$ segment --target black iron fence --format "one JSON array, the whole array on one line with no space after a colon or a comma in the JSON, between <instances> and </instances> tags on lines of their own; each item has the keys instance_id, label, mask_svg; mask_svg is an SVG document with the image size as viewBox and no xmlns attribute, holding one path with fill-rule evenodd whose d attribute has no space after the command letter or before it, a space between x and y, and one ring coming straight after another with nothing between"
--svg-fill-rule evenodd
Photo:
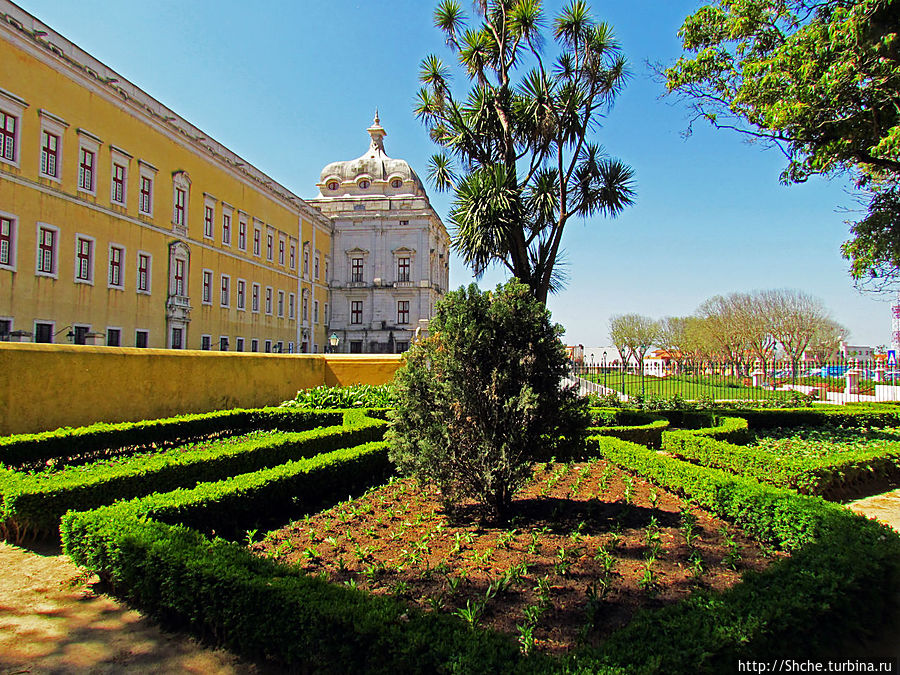
<instances>
[{"instance_id":1,"label":"black iron fence","mask_svg":"<svg viewBox=\"0 0 900 675\"><path fill-rule=\"evenodd\" d=\"M780 361L761 363L678 362L649 359L642 364L614 365L572 363L571 375L582 393L615 396L623 401L638 396L670 399L676 396L693 401L706 399L738 401L796 397L797 393L836 403L856 401L900 401L900 367L880 361L838 361L823 363L795 363Z\"/></svg>"}]
</instances>

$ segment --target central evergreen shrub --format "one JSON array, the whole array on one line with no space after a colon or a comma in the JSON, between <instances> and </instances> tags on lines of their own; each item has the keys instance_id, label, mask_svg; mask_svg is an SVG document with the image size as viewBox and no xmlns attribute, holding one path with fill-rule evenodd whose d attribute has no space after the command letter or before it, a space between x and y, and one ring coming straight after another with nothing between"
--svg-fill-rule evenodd
<instances>
[{"instance_id":1,"label":"central evergreen shrub","mask_svg":"<svg viewBox=\"0 0 900 675\"><path fill-rule=\"evenodd\" d=\"M405 355L405 362L395 378L398 402L387 438L391 443L391 458L401 470L437 484L446 507L453 508L466 498L475 499L487 517L505 519L513 497L531 475L531 462L567 451L562 445L581 442L589 418L585 402L572 387L560 386L567 371L567 358L559 337L563 328L551 323L548 309L534 299L527 286L513 281L490 292L481 292L475 284L450 293L436 306L429 337L415 344Z\"/></svg>"}]
</instances>

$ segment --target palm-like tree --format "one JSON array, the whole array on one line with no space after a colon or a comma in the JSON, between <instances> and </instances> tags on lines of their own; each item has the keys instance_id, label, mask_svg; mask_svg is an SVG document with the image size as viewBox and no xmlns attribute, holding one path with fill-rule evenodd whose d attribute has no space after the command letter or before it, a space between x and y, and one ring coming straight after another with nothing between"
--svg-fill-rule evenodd
<instances>
[{"instance_id":1,"label":"palm-like tree","mask_svg":"<svg viewBox=\"0 0 900 675\"><path fill-rule=\"evenodd\" d=\"M453 96L450 69L434 54L423 59L416 113L444 152L430 158L429 177L438 189L456 191L449 219L454 231L454 246L478 277L494 263L503 264L543 302L564 283L559 267L563 230L571 217L587 218L596 215L614 217L634 201L633 169L606 155L602 147L590 140L628 77L625 60L608 24L594 22L585 1L574 0L553 20L552 45L557 54L551 65L545 61L544 15L539 0L475 0L477 23L471 28L457 0L442 0L435 10L435 24L444 32L447 44L463 68L470 88L463 98Z\"/></svg>"}]
</instances>

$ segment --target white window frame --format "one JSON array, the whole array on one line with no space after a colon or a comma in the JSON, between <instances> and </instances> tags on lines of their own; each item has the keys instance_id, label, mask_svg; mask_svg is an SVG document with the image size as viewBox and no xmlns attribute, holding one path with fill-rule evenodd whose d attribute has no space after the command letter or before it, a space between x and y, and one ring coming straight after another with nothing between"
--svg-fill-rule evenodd
<instances>
[{"instance_id":1,"label":"white window frame","mask_svg":"<svg viewBox=\"0 0 900 675\"><path fill-rule=\"evenodd\" d=\"M291 270L296 270L296 243L291 239L289 246L289 266Z\"/></svg>"},{"instance_id":2,"label":"white window frame","mask_svg":"<svg viewBox=\"0 0 900 675\"><path fill-rule=\"evenodd\" d=\"M218 350L221 351L229 351L228 346L230 346L230 341L229 336L225 335L219 335ZM227 346L225 350L222 350L222 341L224 340Z\"/></svg>"},{"instance_id":3,"label":"white window frame","mask_svg":"<svg viewBox=\"0 0 900 675\"><path fill-rule=\"evenodd\" d=\"M178 171L173 174L172 181L172 207L171 214L173 227L181 230L187 232L189 228L190 198L191 179L185 171ZM184 191L184 198L183 211L184 223L179 223L177 219L178 215L178 196L179 190Z\"/></svg>"},{"instance_id":4,"label":"white window frame","mask_svg":"<svg viewBox=\"0 0 900 675\"><path fill-rule=\"evenodd\" d=\"M253 231L252 251L253 255L257 257L261 257L262 245L262 228L254 224Z\"/></svg>"},{"instance_id":5,"label":"white window frame","mask_svg":"<svg viewBox=\"0 0 900 675\"><path fill-rule=\"evenodd\" d=\"M321 258L320 251L316 250L314 254L314 263L313 272L315 281L318 281L320 277L320 266Z\"/></svg>"},{"instance_id":6,"label":"white window frame","mask_svg":"<svg viewBox=\"0 0 900 675\"><path fill-rule=\"evenodd\" d=\"M94 237L76 232L74 237L75 241L74 269L73 274L74 283L81 284L94 285L96 258L96 240ZM88 271L88 278L79 278L80 267L79 269L79 244L82 240L90 243L90 251Z\"/></svg>"},{"instance_id":7,"label":"white window frame","mask_svg":"<svg viewBox=\"0 0 900 675\"><path fill-rule=\"evenodd\" d=\"M259 339L257 338L252 338L251 341L250 347L250 352L253 353L258 353L259 351Z\"/></svg>"},{"instance_id":8,"label":"white window frame","mask_svg":"<svg viewBox=\"0 0 900 675\"><path fill-rule=\"evenodd\" d=\"M246 311L246 280L238 277L236 287L236 309L239 311Z\"/></svg>"},{"instance_id":9,"label":"white window frame","mask_svg":"<svg viewBox=\"0 0 900 675\"><path fill-rule=\"evenodd\" d=\"M288 318L292 320L296 318L296 297L295 293L289 293L288 298Z\"/></svg>"},{"instance_id":10,"label":"white window frame","mask_svg":"<svg viewBox=\"0 0 900 675\"><path fill-rule=\"evenodd\" d=\"M279 237L279 265L284 267L285 263L285 259L286 241L284 237Z\"/></svg>"},{"instance_id":11,"label":"white window frame","mask_svg":"<svg viewBox=\"0 0 900 675\"><path fill-rule=\"evenodd\" d=\"M204 268L201 273L201 304L212 306L212 285L215 276L212 270ZM208 298L205 294L208 289Z\"/></svg>"},{"instance_id":12,"label":"white window frame","mask_svg":"<svg viewBox=\"0 0 900 675\"><path fill-rule=\"evenodd\" d=\"M40 151L38 170L41 177L60 183L62 178L64 137L66 128L70 125L64 120L43 109L39 109L38 113L40 117L40 141L39 153ZM43 165L44 133L57 137L56 162L56 170L55 175L44 172Z\"/></svg>"},{"instance_id":13,"label":"white window frame","mask_svg":"<svg viewBox=\"0 0 900 675\"><path fill-rule=\"evenodd\" d=\"M35 275L56 279L58 279L58 272L59 268L58 263L60 244L60 231L58 227L39 221L36 225L36 248ZM52 271L48 272L40 270L41 256L41 232L42 228L54 232L54 242L51 254L52 258Z\"/></svg>"},{"instance_id":14,"label":"white window frame","mask_svg":"<svg viewBox=\"0 0 900 675\"><path fill-rule=\"evenodd\" d=\"M277 307L277 316L280 318L284 318L285 314L285 292L282 290L278 290Z\"/></svg>"},{"instance_id":15,"label":"white window frame","mask_svg":"<svg viewBox=\"0 0 900 675\"><path fill-rule=\"evenodd\" d=\"M143 160L138 159L139 170L138 191L138 214L152 219L154 212L155 189L157 170L154 166ZM148 179L150 183L149 210L143 210L144 204L142 196L142 184L144 179Z\"/></svg>"},{"instance_id":16,"label":"white window frame","mask_svg":"<svg viewBox=\"0 0 900 675\"><path fill-rule=\"evenodd\" d=\"M21 159L21 140L23 133L23 124L25 109L30 106L25 100L1 88L0 89L0 111L15 118L16 120L16 128L14 132L13 147L13 160L7 159L0 150L0 163L19 168Z\"/></svg>"},{"instance_id":17,"label":"white window frame","mask_svg":"<svg viewBox=\"0 0 900 675\"><path fill-rule=\"evenodd\" d=\"M6 212L0 211L0 217L10 221L9 264L0 262L0 269L13 272L16 272L17 266L18 232L19 234L18 219L15 215Z\"/></svg>"},{"instance_id":18,"label":"white window frame","mask_svg":"<svg viewBox=\"0 0 900 675\"><path fill-rule=\"evenodd\" d=\"M223 203L222 212L222 245L231 247L234 231L234 226L233 207ZM226 221L228 225L226 230Z\"/></svg>"},{"instance_id":19,"label":"white window frame","mask_svg":"<svg viewBox=\"0 0 900 675\"><path fill-rule=\"evenodd\" d=\"M260 313L261 302L261 285L258 283L253 283L251 287L251 313Z\"/></svg>"},{"instance_id":20,"label":"white window frame","mask_svg":"<svg viewBox=\"0 0 900 675\"><path fill-rule=\"evenodd\" d=\"M203 220L203 238L215 241L216 205L216 200L210 195L204 193Z\"/></svg>"},{"instance_id":21,"label":"white window frame","mask_svg":"<svg viewBox=\"0 0 900 675\"><path fill-rule=\"evenodd\" d=\"M319 320L319 300L313 300L313 324L318 326Z\"/></svg>"},{"instance_id":22,"label":"white window frame","mask_svg":"<svg viewBox=\"0 0 900 675\"><path fill-rule=\"evenodd\" d=\"M245 345L245 341L244 337L240 336L235 336L235 352L244 352Z\"/></svg>"},{"instance_id":23,"label":"white window frame","mask_svg":"<svg viewBox=\"0 0 900 675\"><path fill-rule=\"evenodd\" d=\"M323 303L323 313L322 318L325 325L329 324L328 310L329 312L329 303L325 302L327 303Z\"/></svg>"},{"instance_id":24,"label":"white window frame","mask_svg":"<svg viewBox=\"0 0 900 675\"><path fill-rule=\"evenodd\" d=\"M270 262L274 261L274 233L267 231L266 234L266 260Z\"/></svg>"},{"instance_id":25,"label":"white window frame","mask_svg":"<svg viewBox=\"0 0 900 675\"><path fill-rule=\"evenodd\" d=\"M97 192L99 161L99 153L102 142L98 137L83 129L77 128L78 142L77 167L78 171L76 185L78 192L94 196L96 196ZM93 154L93 164L91 170L91 184L89 188L85 187L83 183L83 176L81 171L82 155L83 151Z\"/></svg>"},{"instance_id":26,"label":"white window frame","mask_svg":"<svg viewBox=\"0 0 900 675\"><path fill-rule=\"evenodd\" d=\"M136 287L136 292L143 294L150 295L152 287L152 253L140 250L137 252L136 263L136 279L135 283ZM148 262L147 271L147 284L146 289L141 289L140 278L140 264L141 256L145 256Z\"/></svg>"},{"instance_id":27,"label":"white window frame","mask_svg":"<svg viewBox=\"0 0 900 675\"><path fill-rule=\"evenodd\" d=\"M125 290L125 274L126 246L115 243L110 243L108 247L108 275L107 273L108 288L116 290ZM119 262L119 284L113 284L110 278L112 274L113 264L113 249L120 251Z\"/></svg>"},{"instance_id":28,"label":"white window frame","mask_svg":"<svg viewBox=\"0 0 900 675\"><path fill-rule=\"evenodd\" d=\"M137 348L137 341L138 335L142 333L146 335L146 344L148 349L150 342L149 337L150 333L149 329L135 329L135 338L134 340L135 344L135 348Z\"/></svg>"},{"instance_id":29,"label":"white window frame","mask_svg":"<svg viewBox=\"0 0 900 675\"><path fill-rule=\"evenodd\" d=\"M200 346L200 350L205 351L211 351L211 338L212 338L211 334L201 334Z\"/></svg>"},{"instance_id":30,"label":"white window frame","mask_svg":"<svg viewBox=\"0 0 900 675\"><path fill-rule=\"evenodd\" d=\"M230 294L231 286L230 282L231 278L229 274L220 274L220 306L226 308L230 307Z\"/></svg>"},{"instance_id":31,"label":"white window frame","mask_svg":"<svg viewBox=\"0 0 900 675\"><path fill-rule=\"evenodd\" d=\"M273 291L273 287L269 286L266 286L265 291L265 296L264 300L265 306L265 314L270 316L272 315L274 294Z\"/></svg>"},{"instance_id":32,"label":"white window frame","mask_svg":"<svg viewBox=\"0 0 900 675\"><path fill-rule=\"evenodd\" d=\"M128 198L128 183L130 171L130 164L132 157L123 150L110 145L110 200L112 204L127 208ZM115 187L116 187L115 176L115 172L116 166L120 166L124 169L122 199L121 201L116 200Z\"/></svg>"},{"instance_id":33,"label":"white window frame","mask_svg":"<svg viewBox=\"0 0 900 675\"><path fill-rule=\"evenodd\" d=\"M248 223L246 215L239 212L238 225L238 250L246 252L247 251L248 231ZM243 238L241 235L243 232Z\"/></svg>"},{"instance_id":34,"label":"white window frame","mask_svg":"<svg viewBox=\"0 0 900 675\"><path fill-rule=\"evenodd\" d=\"M106 339L106 346L113 346L122 347L122 336L123 332L121 326L107 326L105 331ZM109 345L109 332L112 330L118 331L119 335L119 345Z\"/></svg>"}]
</instances>

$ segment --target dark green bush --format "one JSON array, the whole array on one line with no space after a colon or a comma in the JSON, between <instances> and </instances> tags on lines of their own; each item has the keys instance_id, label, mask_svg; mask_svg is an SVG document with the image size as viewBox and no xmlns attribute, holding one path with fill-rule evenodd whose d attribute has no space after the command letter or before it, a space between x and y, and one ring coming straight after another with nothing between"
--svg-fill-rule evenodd
<instances>
[{"instance_id":1,"label":"dark green bush","mask_svg":"<svg viewBox=\"0 0 900 675\"><path fill-rule=\"evenodd\" d=\"M577 447L587 425L586 403L572 387L559 387L568 370L564 348L559 339L561 327L551 324L548 309L536 301L526 285L513 281L490 292L481 292L476 285L450 293L436 306L428 338L415 344L405 355L404 365L394 376L399 400L387 438L392 443L391 458L401 470L438 485L448 508L465 498L473 498L490 518L504 518L514 496L531 476L531 464L539 458L565 454L563 441Z\"/></svg>"}]
</instances>

